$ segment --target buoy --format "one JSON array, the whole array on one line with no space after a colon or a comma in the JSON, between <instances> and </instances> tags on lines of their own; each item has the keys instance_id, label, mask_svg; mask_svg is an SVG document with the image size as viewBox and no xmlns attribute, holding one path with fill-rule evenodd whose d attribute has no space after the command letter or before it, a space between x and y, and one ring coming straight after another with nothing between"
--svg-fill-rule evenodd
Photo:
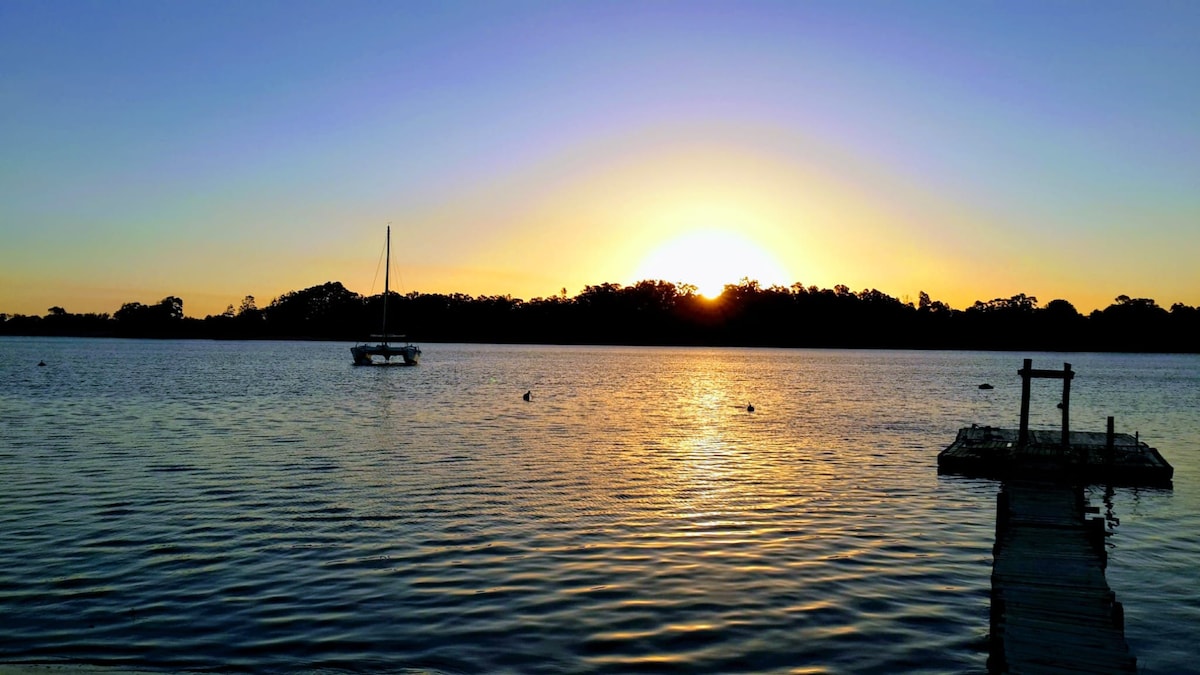
<instances>
[{"instance_id":1,"label":"buoy","mask_svg":"<svg viewBox=\"0 0 1200 675\"><path fill-rule=\"evenodd\" d=\"M978 386L978 388L984 390L988 390L993 389L993 386L988 383L983 383Z\"/></svg>"},{"instance_id":2,"label":"buoy","mask_svg":"<svg viewBox=\"0 0 1200 675\"><path fill-rule=\"evenodd\" d=\"M44 361L39 361L39 363L37 364L39 367L43 367L47 365L46 364Z\"/></svg>"},{"instance_id":3,"label":"buoy","mask_svg":"<svg viewBox=\"0 0 1200 675\"><path fill-rule=\"evenodd\" d=\"M755 410L755 406L754 408L753 404L748 404L747 409L746 407L747 412L754 412Z\"/></svg>"},{"instance_id":4,"label":"buoy","mask_svg":"<svg viewBox=\"0 0 1200 675\"><path fill-rule=\"evenodd\" d=\"M527 402L531 400L531 391L527 391L523 396L523 399Z\"/></svg>"}]
</instances>

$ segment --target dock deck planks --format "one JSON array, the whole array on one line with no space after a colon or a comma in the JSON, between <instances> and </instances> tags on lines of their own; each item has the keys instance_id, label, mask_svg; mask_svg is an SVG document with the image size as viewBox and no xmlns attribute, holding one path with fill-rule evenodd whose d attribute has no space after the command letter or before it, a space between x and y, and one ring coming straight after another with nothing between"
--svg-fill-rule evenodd
<instances>
[{"instance_id":1,"label":"dock deck planks","mask_svg":"<svg viewBox=\"0 0 1200 675\"><path fill-rule=\"evenodd\" d=\"M1060 431L1031 430L1028 445L1019 446L1019 430L985 426L973 426L960 429L953 443L938 454L938 472L1004 479L1024 479L1055 475L1073 476L1089 482L1141 486L1169 486L1173 477L1173 468L1157 450L1127 434L1114 434L1111 452L1107 444L1105 433L1077 431L1069 431L1069 446L1063 449Z\"/></svg>"},{"instance_id":2,"label":"dock deck planks","mask_svg":"<svg viewBox=\"0 0 1200 675\"><path fill-rule=\"evenodd\" d=\"M1104 520L1088 517L1080 487L1031 481L1006 483L998 497L996 539L993 552L990 673L1136 673L1138 663L1126 643L1123 630L1123 610L1107 583Z\"/></svg>"}]
</instances>

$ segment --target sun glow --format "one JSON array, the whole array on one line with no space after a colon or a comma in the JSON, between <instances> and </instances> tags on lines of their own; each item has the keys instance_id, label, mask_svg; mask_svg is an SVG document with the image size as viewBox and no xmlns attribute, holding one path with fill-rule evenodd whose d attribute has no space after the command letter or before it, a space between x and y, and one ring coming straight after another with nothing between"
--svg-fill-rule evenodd
<instances>
[{"instance_id":1,"label":"sun glow","mask_svg":"<svg viewBox=\"0 0 1200 675\"><path fill-rule=\"evenodd\" d=\"M745 277L766 286L791 284L786 270L768 251L742 235L725 230L712 229L691 232L662 244L644 259L638 269L637 280L650 279L690 284L697 287L697 292L710 299L719 296L727 284L736 284Z\"/></svg>"}]
</instances>

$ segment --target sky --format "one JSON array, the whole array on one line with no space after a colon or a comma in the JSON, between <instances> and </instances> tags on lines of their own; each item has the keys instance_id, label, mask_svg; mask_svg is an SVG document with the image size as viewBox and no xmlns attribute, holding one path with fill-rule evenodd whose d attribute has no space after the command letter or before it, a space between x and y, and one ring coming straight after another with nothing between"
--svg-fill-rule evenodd
<instances>
[{"instance_id":1,"label":"sky","mask_svg":"<svg viewBox=\"0 0 1200 675\"><path fill-rule=\"evenodd\" d=\"M956 308L1015 294L1067 299L1085 314L1123 295L1200 306L1200 2L736 1L483 2L0 0L0 312L42 315L53 305L71 312L114 312L123 304L180 296L188 316L216 314L252 294L262 307L281 294L336 280L359 294L379 293L385 228L392 226L393 290L532 298L649 278L694 284L707 293L745 277L764 284L868 287L913 302L921 291Z\"/></svg>"}]
</instances>

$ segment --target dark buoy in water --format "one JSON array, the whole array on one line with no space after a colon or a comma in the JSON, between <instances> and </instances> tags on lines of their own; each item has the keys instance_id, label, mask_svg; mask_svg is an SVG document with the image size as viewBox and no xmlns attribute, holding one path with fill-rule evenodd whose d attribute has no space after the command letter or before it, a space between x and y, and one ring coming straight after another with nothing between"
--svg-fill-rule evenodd
<instances>
[{"instance_id":1,"label":"dark buoy in water","mask_svg":"<svg viewBox=\"0 0 1200 675\"><path fill-rule=\"evenodd\" d=\"M751 412L751 413L755 411L755 406L754 408L753 404L748 404L746 408L747 412Z\"/></svg>"},{"instance_id":2,"label":"dark buoy in water","mask_svg":"<svg viewBox=\"0 0 1200 675\"><path fill-rule=\"evenodd\" d=\"M531 391L527 391L523 396L523 399L527 402L531 400Z\"/></svg>"},{"instance_id":3,"label":"dark buoy in water","mask_svg":"<svg viewBox=\"0 0 1200 675\"><path fill-rule=\"evenodd\" d=\"M46 364L44 361L39 361L39 363L37 364L39 367L43 367L47 365Z\"/></svg>"},{"instance_id":4,"label":"dark buoy in water","mask_svg":"<svg viewBox=\"0 0 1200 675\"><path fill-rule=\"evenodd\" d=\"M984 390L989 390L993 389L993 386L988 383L983 383L978 386L979 389Z\"/></svg>"}]
</instances>

